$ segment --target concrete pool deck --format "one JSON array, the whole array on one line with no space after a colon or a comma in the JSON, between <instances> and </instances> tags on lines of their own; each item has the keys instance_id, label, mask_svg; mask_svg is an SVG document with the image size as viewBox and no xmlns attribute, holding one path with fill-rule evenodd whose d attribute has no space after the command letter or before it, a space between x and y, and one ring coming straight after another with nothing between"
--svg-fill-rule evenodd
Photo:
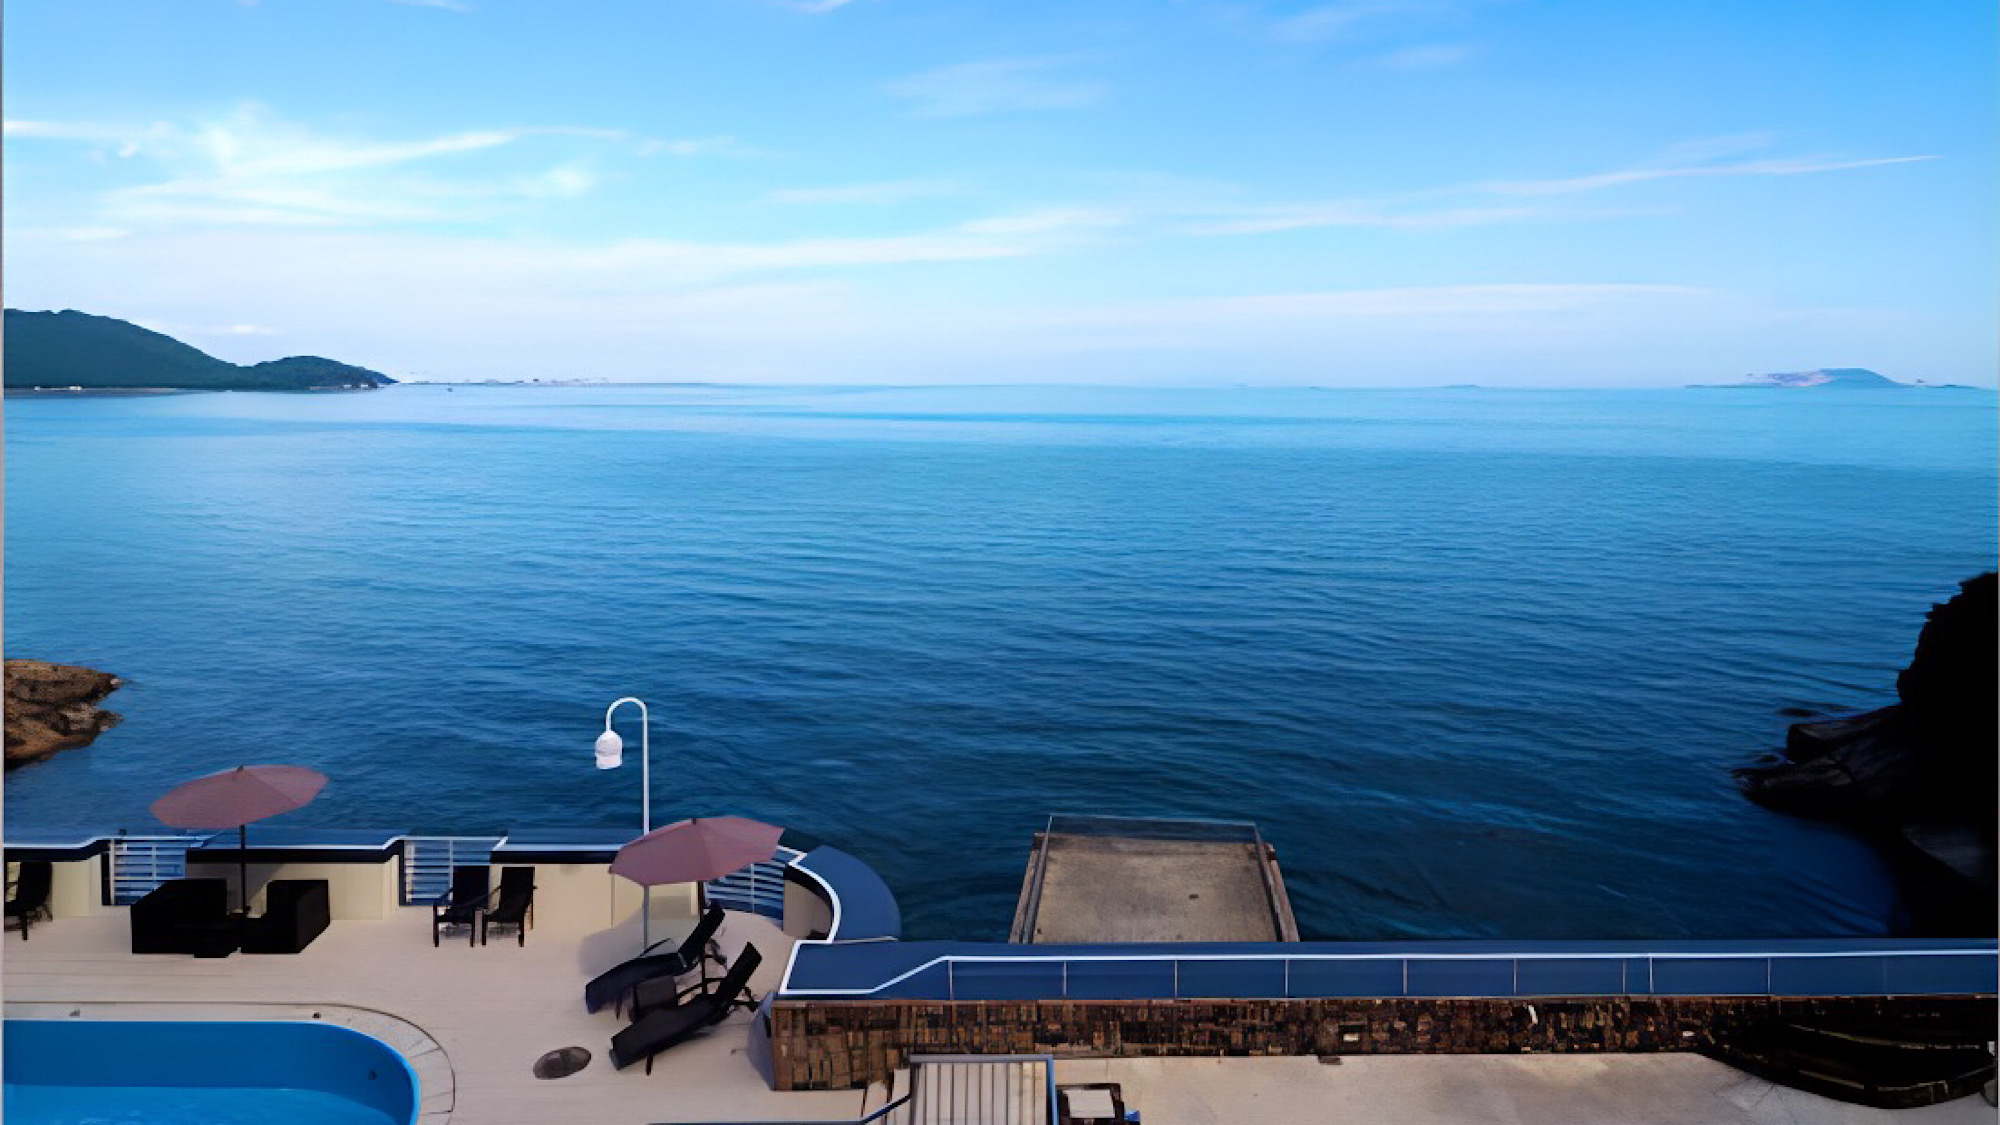
<instances>
[{"instance_id":1,"label":"concrete pool deck","mask_svg":"<svg viewBox=\"0 0 2000 1125\"><path fill-rule=\"evenodd\" d=\"M57 920L36 926L29 941L9 932L0 947L0 975L8 1015L27 1019L83 1009L86 1018L246 1018L262 1010L271 1018L311 1018L309 1009L387 1039L397 1034L330 1008L387 1014L434 1041L448 1067L449 1092L440 1092L435 1061L411 1060L423 1079L424 1125L543 1125L557 1120L622 1125L694 1120L851 1119L862 1115L863 1090L780 1094L767 1088L745 1051L752 1015L739 1010L710 1032L658 1055L651 1076L639 1064L618 1072L607 1061L610 1038L624 1023L609 1011L587 1013L582 1002L583 985L596 973L637 952L637 922L598 933L565 933L552 926L531 931L524 948L510 935L470 949L463 938L432 948L428 909L406 908L384 920L337 920L302 953L205 959L176 954L132 955L126 911ZM751 985L760 997L779 982L792 940L764 918L732 912L718 939L729 957L753 942L765 958ZM537 1080L531 1068L543 1053L566 1046L585 1046L593 1057L584 1071L563 1079Z\"/></svg>"}]
</instances>

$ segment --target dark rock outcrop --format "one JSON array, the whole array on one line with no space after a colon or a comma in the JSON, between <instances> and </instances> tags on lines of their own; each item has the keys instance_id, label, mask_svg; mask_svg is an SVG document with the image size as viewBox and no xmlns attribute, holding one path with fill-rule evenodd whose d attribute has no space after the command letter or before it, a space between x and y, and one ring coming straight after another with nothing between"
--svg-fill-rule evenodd
<instances>
[{"instance_id":1,"label":"dark rock outcrop","mask_svg":"<svg viewBox=\"0 0 2000 1125\"><path fill-rule=\"evenodd\" d=\"M1947 905L1942 911L1917 905L1918 929L1992 932L1995 896L1996 787L2000 778L2000 603L1996 575L1990 572L1962 583L1960 593L1931 609L1910 664L1897 679L1899 703L1860 715L1795 724L1789 730L1783 760L1735 771L1747 794L1762 805L1790 813L1845 822L1875 834L1900 859L1922 857L1911 889L1917 898Z\"/></svg>"},{"instance_id":2,"label":"dark rock outcrop","mask_svg":"<svg viewBox=\"0 0 2000 1125\"><path fill-rule=\"evenodd\" d=\"M121 720L119 715L96 707L97 703L123 683L114 675L82 667L31 660L8 659L5 663L5 768L9 770L44 759L61 750L84 746Z\"/></svg>"}]
</instances>

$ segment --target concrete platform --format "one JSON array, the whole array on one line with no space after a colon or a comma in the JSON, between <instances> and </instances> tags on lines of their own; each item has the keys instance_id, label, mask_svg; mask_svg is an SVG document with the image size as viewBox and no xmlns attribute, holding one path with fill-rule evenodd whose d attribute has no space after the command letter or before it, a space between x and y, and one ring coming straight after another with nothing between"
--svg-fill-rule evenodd
<instances>
[{"instance_id":1,"label":"concrete platform","mask_svg":"<svg viewBox=\"0 0 2000 1125\"><path fill-rule=\"evenodd\" d=\"M1713 1060L1687 1054L1646 1055L1353 1056L1334 1066L1309 1058L1060 1060L1055 1071L1058 1084L1117 1082L1126 1108L1140 1110L1146 1125L1332 1125L1392 1122L1398 1125L1970 1125L1993 1125L1997 1112L1978 1095L1920 1109L1886 1110L1851 1105L1755 1079Z\"/></svg>"},{"instance_id":2,"label":"concrete platform","mask_svg":"<svg viewBox=\"0 0 2000 1125\"><path fill-rule=\"evenodd\" d=\"M1048 830L1035 836L1010 940L1019 943L1129 942L1258 942L1299 940L1273 851L1249 825L1227 826L1232 832L1198 822L1088 820L1053 818Z\"/></svg>"}]
</instances>

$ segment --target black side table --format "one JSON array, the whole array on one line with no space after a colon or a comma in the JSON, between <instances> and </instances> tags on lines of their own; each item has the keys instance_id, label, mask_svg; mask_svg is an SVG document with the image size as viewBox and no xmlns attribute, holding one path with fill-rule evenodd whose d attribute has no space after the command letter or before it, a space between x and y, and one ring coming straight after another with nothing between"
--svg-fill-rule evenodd
<instances>
[{"instance_id":1,"label":"black side table","mask_svg":"<svg viewBox=\"0 0 2000 1125\"><path fill-rule=\"evenodd\" d=\"M677 986L677 979L672 976L661 976L642 981L632 989L629 1017L634 1021L651 1012L680 1007L680 990Z\"/></svg>"}]
</instances>

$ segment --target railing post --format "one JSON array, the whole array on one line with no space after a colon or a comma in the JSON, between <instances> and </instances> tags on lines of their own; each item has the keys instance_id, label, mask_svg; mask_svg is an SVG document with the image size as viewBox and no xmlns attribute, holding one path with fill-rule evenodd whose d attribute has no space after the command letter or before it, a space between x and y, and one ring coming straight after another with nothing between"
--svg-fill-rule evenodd
<instances>
[{"instance_id":1,"label":"railing post","mask_svg":"<svg viewBox=\"0 0 2000 1125\"><path fill-rule=\"evenodd\" d=\"M948 959L946 963L947 967L948 999L955 1001L955 959Z\"/></svg>"}]
</instances>

